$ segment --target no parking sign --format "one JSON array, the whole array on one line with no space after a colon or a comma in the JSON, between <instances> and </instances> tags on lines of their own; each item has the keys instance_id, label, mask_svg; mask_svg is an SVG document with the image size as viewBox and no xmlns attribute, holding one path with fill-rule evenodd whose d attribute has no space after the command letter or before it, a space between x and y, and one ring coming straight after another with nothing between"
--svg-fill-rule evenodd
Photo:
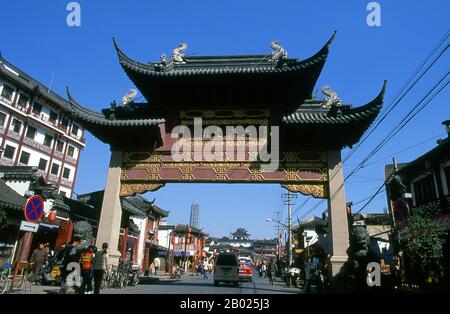
<instances>
[{"instance_id":1,"label":"no parking sign","mask_svg":"<svg viewBox=\"0 0 450 314\"><path fill-rule=\"evenodd\" d=\"M34 223L39 221L42 216L44 212L44 202L41 196L34 196L29 199L28 200L25 206L25 217L28 222Z\"/></svg>"}]
</instances>

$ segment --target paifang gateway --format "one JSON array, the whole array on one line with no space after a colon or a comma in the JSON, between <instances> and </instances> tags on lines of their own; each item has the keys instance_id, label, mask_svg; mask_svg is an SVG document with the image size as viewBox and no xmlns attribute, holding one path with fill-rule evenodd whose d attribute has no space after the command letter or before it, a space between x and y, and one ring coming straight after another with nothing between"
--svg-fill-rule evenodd
<instances>
[{"instance_id":1,"label":"paifang gateway","mask_svg":"<svg viewBox=\"0 0 450 314\"><path fill-rule=\"evenodd\" d=\"M386 84L380 84L381 90L373 100L364 105L357 107L343 103L329 86L323 88L324 99L314 98L312 94L328 56L331 44L335 37L336 32L315 55L303 60L289 57L283 47L276 41L272 42L273 53L265 55L207 56L184 56L187 44L181 44L174 51L169 61L163 54L160 61L144 63L134 60L125 54L114 41L120 65L146 101L134 102L136 92L132 92L118 105L113 103L110 107L97 112L80 105L68 91L69 103L67 110L77 117L80 124L101 141L110 145L111 157L100 222L97 243L108 242L111 248L117 247L121 213L119 197L156 190L168 183L278 183L288 190L319 198L327 198L331 234L330 239L332 274L336 273L347 259L348 235L347 220L345 212L345 195L341 156L341 150L356 144L378 115L382 107ZM177 162L171 158L171 130L178 125L192 125L194 118L202 118L205 125L232 126L279 126L280 168L276 171L262 173L259 162Z\"/></svg>"}]
</instances>

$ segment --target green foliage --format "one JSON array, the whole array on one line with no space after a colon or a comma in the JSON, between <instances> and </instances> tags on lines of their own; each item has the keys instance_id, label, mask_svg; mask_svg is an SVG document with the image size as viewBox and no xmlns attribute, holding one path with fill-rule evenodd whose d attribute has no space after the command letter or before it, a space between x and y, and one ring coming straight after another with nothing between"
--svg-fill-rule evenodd
<instances>
[{"instance_id":1,"label":"green foliage","mask_svg":"<svg viewBox=\"0 0 450 314\"><path fill-rule=\"evenodd\" d=\"M406 252L414 262L422 268L422 270L427 270L428 266L433 262L437 262L440 256L436 256L436 253L433 249L433 247L441 248L444 242L445 230L435 223L431 218L431 216L427 211L416 209L411 215L408 220L407 229L408 229L407 233L408 237L406 245Z\"/></svg>"}]
</instances>

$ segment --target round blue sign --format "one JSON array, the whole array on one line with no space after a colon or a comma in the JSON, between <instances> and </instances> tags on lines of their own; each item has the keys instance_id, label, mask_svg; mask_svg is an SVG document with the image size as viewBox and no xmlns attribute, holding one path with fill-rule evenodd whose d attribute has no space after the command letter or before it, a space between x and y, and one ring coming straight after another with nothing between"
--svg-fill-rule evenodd
<instances>
[{"instance_id":1,"label":"round blue sign","mask_svg":"<svg viewBox=\"0 0 450 314\"><path fill-rule=\"evenodd\" d=\"M25 208L25 218L26 218L28 222L30 222L34 223L40 220L44 212L44 202L41 196L32 196L27 202Z\"/></svg>"}]
</instances>

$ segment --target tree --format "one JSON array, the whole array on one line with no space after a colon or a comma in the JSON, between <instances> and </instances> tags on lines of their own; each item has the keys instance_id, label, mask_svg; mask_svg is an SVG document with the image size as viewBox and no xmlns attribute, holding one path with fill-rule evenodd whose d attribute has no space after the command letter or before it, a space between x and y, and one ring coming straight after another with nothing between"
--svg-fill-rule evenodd
<instances>
[{"instance_id":1,"label":"tree","mask_svg":"<svg viewBox=\"0 0 450 314\"><path fill-rule=\"evenodd\" d=\"M437 256L436 252L436 248L441 248L444 242L445 230L432 220L429 212L417 207L408 219L407 228L407 236L405 248L408 255L415 264L419 266L425 272L431 264L438 263L440 256Z\"/></svg>"}]
</instances>

